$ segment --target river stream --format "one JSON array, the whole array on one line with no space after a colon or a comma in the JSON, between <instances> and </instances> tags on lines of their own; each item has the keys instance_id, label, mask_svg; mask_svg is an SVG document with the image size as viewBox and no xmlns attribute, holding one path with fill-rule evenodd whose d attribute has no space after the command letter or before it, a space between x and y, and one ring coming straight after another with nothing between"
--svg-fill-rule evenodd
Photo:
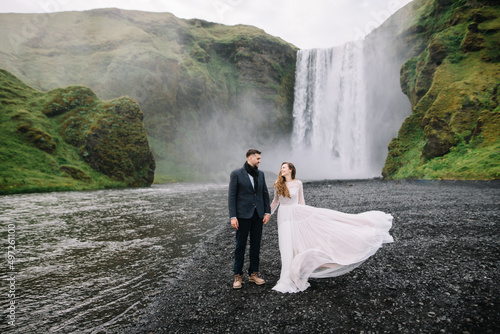
<instances>
[{"instance_id":1,"label":"river stream","mask_svg":"<svg viewBox=\"0 0 500 334\"><path fill-rule=\"evenodd\" d=\"M227 220L227 185L200 183L179 183L142 188L75 192L64 192L0 196L0 221L2 225L1 233L4 255L1 276L3 283L0 288L1 295L6 296L10 293L12 298L2 304L3 308L0 332L25 333L53 332L58 333L97 333L131 321L130 317L138 308L145 307L148 298L162 289L170 281L179 276L183 262L196 248L203 239L216 232ZM15 246L15 251L10 253L15 259L8 263L8 241ZM8 309L10 301L15 301L16 310ZM15 325L7 324L13 318L8 315L15 316Z\"/></svg>"}]
</instances>

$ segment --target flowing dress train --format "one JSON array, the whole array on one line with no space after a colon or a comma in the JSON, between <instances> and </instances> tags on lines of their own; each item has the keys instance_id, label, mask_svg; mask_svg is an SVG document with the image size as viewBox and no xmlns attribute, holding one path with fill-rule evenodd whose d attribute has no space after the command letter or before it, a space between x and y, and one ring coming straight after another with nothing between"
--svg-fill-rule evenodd
<instances>
[{"instance_id":1,"label":"flowing dress train","mask_svg":"<svg viewBox=\"0 0 500 334\"><path fill-rule=\"evenodd\" d=\"M389 232L393 217L389 214L379 211L370 211L357 214L348 214L333 210L305 205L302 182L298 179L286 183L290 193L291 198L278 196L274 190L274 198L270 208L273 213L279 205L277 221L278 225L279 247L282 265L280 279L272 289L281 292L297 292L306 290L310 286L308 278L324 278L342 275L357 267L372 255L385 243L394 242Z\"/></svg>"}]
</instances>

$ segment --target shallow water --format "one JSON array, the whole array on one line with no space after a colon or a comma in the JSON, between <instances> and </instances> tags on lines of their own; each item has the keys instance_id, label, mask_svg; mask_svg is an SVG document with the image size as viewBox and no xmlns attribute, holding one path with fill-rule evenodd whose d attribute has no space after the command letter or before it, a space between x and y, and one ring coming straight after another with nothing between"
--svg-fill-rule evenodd
<instances>
[{"instance_id":1,"label":"shallow water","mask_svg":"<svg viewBox=\"0 0 500 334\"><path fill-rule=\"evenodd\" d=\"M0 323L0 332L25 333L45 332L64 333L98 333L132 321L131 315L147 303L147 297L155 294L166 284L180 275L182 263L196 248L203 239L212 234L227 221L227 185L200 183L179 183L143 188L81 192L69 192L0 196L1 239L15 243L15 257L12 269L2 264L0 295L5 296L12 292L16 296L3 303L2 319ZM9 300L15 300L15 326L9 325ZM3 242L3 261L8 264L7 243ZM13 279L15 283L14 291L10 283Z\"/></svg>"}]
</instances>

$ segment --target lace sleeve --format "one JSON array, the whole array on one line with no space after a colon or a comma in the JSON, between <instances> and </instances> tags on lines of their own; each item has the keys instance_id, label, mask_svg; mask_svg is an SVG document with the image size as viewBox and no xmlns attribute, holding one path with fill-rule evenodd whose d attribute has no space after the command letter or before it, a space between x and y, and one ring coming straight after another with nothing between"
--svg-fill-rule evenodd
<instances>
[{"instance_id":1,"label":"lace sleeve","mask_svg":"<svg viewBox=\"0 0 500 334\"><path fill-rule=\"evenodd\" d=\"M274 197L272 202L270 206L271 206L271 213L272 215L278 206L279 202L279 196L277 195L277 191L274 187Z\"/></svg>"},{"instance_id":2,"label":"lace sleeve","mask_svg":"<svg viewBox=\"0 0 500 334\"><path fill-rule=\"evenodd\" d=\"M298 203L304 205L305 205L305 202L303 192L303 186L301 181L299 181L299 194Z\"/></svg>"}]
</instances>

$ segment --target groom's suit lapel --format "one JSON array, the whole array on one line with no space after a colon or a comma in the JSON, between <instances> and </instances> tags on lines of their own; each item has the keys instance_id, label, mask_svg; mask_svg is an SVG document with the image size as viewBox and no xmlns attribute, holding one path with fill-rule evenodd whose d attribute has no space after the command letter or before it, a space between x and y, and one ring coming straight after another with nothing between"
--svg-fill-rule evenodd
<instances>
[{"instance_id":1,"label":"groom's suit lapel","mask_svg":"<svg viewBox=\"0 0 500 334\"><path fill-rule=\"evenodd\" d=\"M241 170L241 174L246 181L248 187L250 187L250 189L254 190L252 185L252 181L250 181L250 179L251 177L245 169L246 168L242 168ZM262 175L264 175L259 171L258 170L259 176L259 184L258 186L259 188L263 181L264 182L262 179ZM258 189L255 189L255 191L258 191Z\"/></svg>"},{"instance_id":2,"label":"groom's suit lapel","mask_svg":"<svg viewBox=\"0 0 500 334\"><path fill-rule=\"evenodd\" d=\"M244 180L246 180L245 182L248 188L249 187L250 189L254 189L253 188L252 184L250 180L250 175L249 177L247 170L246 172L245 168L242 168L241 171L242 176Z\"/></svg>"}]
</instances>

